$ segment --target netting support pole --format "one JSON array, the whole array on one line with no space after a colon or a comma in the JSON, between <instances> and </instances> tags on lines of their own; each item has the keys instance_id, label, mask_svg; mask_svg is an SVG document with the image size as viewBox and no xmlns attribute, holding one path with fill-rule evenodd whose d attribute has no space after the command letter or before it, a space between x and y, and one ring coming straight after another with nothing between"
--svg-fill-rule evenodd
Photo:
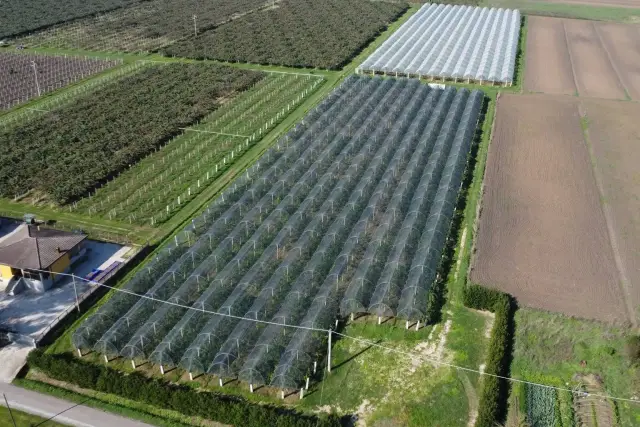
<instances>
[{"instance_id":1,"label":"netting support pole","mask_svg":"<svg viewBox=\"0 0 640 427\"><path fill-rule=\"evenodd\" d=\"M328 333L328 354L327 371L330 372L331 372L331 357L332 337L332 330L329 330Z\"/></svg>"},{"instance_id":2,"label":"netting support pole","mask_svg":"<svg viewBox=\"0 0 640 427\"><path fill-rule=\"evenodd\" d=\"M80 312L80 310L78 296L76 285L76 276L74 275L72 275L73 284L74 288L75 299L77 311Z\"/></svg>"},{"instance_id":3,"label":"netting support pole","mask_svg":"<svg viewBox=\"0 0 640 427\"><path fill-rule=\"evenodd\" d=\"M159 366L160 368L161 375L164 375L165 373L163 365L162 364Z\"/></svg>"},{"instance_id":4,"label":"netting support pole","mask_svg":"<svg viewBox=\"0 0 640 427\"><path fill-rule=\"evenodd\" d=\"M132 359L131 362L132 367L135 371L136 367L135 360Z\"/></svg>"},{"instance_id":5,"label":"netting support pole","mask_svg":"<svg viewBox=\"0 0 640 427\"><path fill-rule=\"evenodd\" d=\"M190 381L193 381L193 375L190 371L189 373L189 377Z\"/></svg>"},{"instance_id":6,"label":"netting support pole","mask_svg":"<svg viewBox=\"0 0 640 427\"><path fill-rule=\"evenodd\" d=\"M378 325L380 325L382 320L381 316L378 316Z\"/></svg>"},{"instance_id":7,"label":"netting support pole","mask_svg":"<svg viewBox=\"0 0 640 427\"><path fill-rule=\"evenodd\" d=\"M304 395L304 388L301 388L300 391L300 399L303 399Z\"/></svg>"},{"instance_id":8,"label":"netting support pole","mask_svg":"<svg viewBox=\"0 0 640 427\"><path fill-rule=\"evenodd\" d=\"M314 361L313 373L316 374L317 366L317 361Z\"/></svg>"},{"instance_id":9,"label":"netting support pole","mask_svg":"<svg viewBox=\"0 0 640 427\"><path fill-rule=\"evenodd\" d=\"M418 320L416 324L416 326L415 330L418 331L420 327L420 320Z\"/></svg>"},{"instance_id":10,"label":"netting support pole","mask_svg":"<svg viewBox=\"0 0 640 427\"><path fill-rule=\"evenodd\" d=\"M107 356L106 354L102 357L104 357L105 364L107 364L109 361Z\"/></svg>"},{"instance_id":11,"label":"netting support pole","mask_svg":"<svg viewBox=\"0 0 640 427\"><path fill-rule=\"evenodd\" d=\"M281 392L281 399L285 400L283 399L285 399L285 393L283 389Z\"/></svg>"},{"instance_id":12,"label":"netting support pole","mask_svg":"<svg viewBox=\"0 0 640 427\"><path fill-rule=\"evenodd\" d=\"M219 378L219 386L222 387L223 387L223 383L222 378Z\"/></svg>"},{"instance_id":13,"label":"netting support pole","mask_svg":"<svg viewBox=\"0 0 640 427\"><path fill-rule=\"evenodd\" d=\"M336 319L335 322L335 328L337 329L339 323L339 319Z\"/></svg>"},{"instance_id":14,"label":"netting support pole","mask_svg":"<svg viewBox=\"0 0 640 427\"><path fill-rule=\"evenodd\" d=\"M78 355L80 357L82 357L82 352L80 348L77 349Z\"/></svg>"},{"instance_id":15,"label":"netting support pole","mask_svg":"<svg viewBox=\"0 0 640 427\"><path fill-rule=\"evenodd\" d=\"M309 387L310 377L307 377L306 379L305 390L308 390Z\"/></svg>"},{"instance_id":16,"label":"netting support pole","mask_svg":"<svg viewBox=\"0 0 640 427\"><path fill-rule=\"evenodd\" d=\"M405 327L408 331L409 327L409 321L406 321L405 326Z\"/></svg>"},{"instance_id":17,"label":"netting support pole","mask_svg":"<svg viewBox=\"0 0 640 427\"><path fill-rule=\"evenodd\" d=\"M249 385L250 393L253 393L254 391L253 385L251 382Z\"/></svg>"}]
</instances>

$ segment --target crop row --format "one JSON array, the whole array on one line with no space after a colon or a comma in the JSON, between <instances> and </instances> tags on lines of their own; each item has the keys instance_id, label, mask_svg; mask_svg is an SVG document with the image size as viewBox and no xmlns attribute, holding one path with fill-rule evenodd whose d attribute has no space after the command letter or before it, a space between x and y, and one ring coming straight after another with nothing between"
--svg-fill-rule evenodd
<instances>
[{"instance_id":1,"label":"crop row","mask_svg":"<svg viewBox=\"0 0 640 427\"><path fill-rule=\"evenodd\" d=\"M236 16L255 10L268 4L266 0L209 0L205 2L198 0L153 0L142 2L110 13L62 24L21 38L17 42L31 46L44 46L65 49L78 49L98 51L123 51L134 52L151 51L176 41L221 24Z\"/></svg>"},{"instance_id":2,"label":"crop row","mask_svg":"<svg viewBox=\"0 0 640 427\"><path fill-rule=\"evenodd\" d=\"M323 79L309 76L275 74L258 82L255 86L227 103L173 140L99 189L92 195L83 199L73 206L88 214L143 224L156 225L169 218L186 203L202 191L211 182L232 166L233 162L258 141L322 84Z\"/></svg>"},{"instance_id":3,"label":"crop row","mask_svg":"<svg viewBox=\"0 0 640 427\"><path fill-rule=\"evenodd\" d=\"M67 0L63 2L56 0L21 0L17 1L3 2L0 17L0 38L11 36L43 27L98 13L104 12L136 3L141 0Z\"/></svg>"},{"instance_id":4,"label":"crop row","mask_svg":"<svg viewBox=\"0 0 640 427\"><path fill-rule=\"evenodd\" d=\"M122 60L107 60L94 58L6 53L0 53L0 75L4 76L3 84L0 88L0 109L7 109L41 95L58 89L84 78L120 64Z\"/></svg>"},{"instance_id":5,"label":"crop row","mask_svg":"<svg viewBox=\"0 0 640 427\"><path fill-rule=\"evenodd\" d=\"M163 366L178 366L191 373L204 373L283 388L297 387L323 352L324 335L316 331L330 329L340 314L340 303L355 282L369 247L383 247L378 236L397 235L402 242L402 258L407 260L406 285L387 288L392 314L412 321L425 319L428 287L436 277L430 266L438 266L450 222L482 102L481 92L432 89L416 81L374 79L351 76L286 136L228 192L219 198L209 210L177 237L169 260L159 269L142 270L127 286L154 298L135 298L117 294L72 335L76 348L93 349L105 355L152 361ZM395 232L415 215L416 199L420 212L412 226L418 236ZM376 278L386 263L374 263L367 277ZM380 252L374 256L394 264L394 251ZM312 328L285 333L293 324Z\"/></svg>"},{"instance_id":6,"label":"crop row","mask_svg":"<svg viewBox=\"0 0 640 427\"><path fill-rule=\"evenodd\" d=\"M281 0L277 7L260 13L249 14L197 36L180 41L162 50L168 55L266 64L278 64L297 67L313 67L335 69L342 67L383 29L406 9L405 5L357 0L328 0L320 2L312 0Z\"/></svg>"},{"instance_id":7,"label":"crop row","mask_svg":"<svg viewBox=\"0 0 640 427\"><path fill-rule=\"evenodd\" d=\"M146 155L180 132L180 128L190 125L221 106L225 99L247 88L265 76L261 73L207 64L181 64L173 63L142 67L139 72L122 78L51 112L42 114L38 118L0 132L0 163L4 164L0 172L0 194L11 197L33 190L46 195L53 201L63 204L86 195L89 191Z\"/></svg>"}]
</instances>

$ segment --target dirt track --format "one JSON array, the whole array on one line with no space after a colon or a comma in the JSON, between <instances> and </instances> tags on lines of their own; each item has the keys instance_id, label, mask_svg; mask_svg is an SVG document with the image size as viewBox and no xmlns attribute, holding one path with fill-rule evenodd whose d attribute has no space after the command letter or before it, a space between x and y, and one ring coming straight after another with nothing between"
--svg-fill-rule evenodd
<instances>
[{"instance_id":1,"label":"dirt track","mask_svg":"<svg viewBox=\"0 0 640 427\"><path fill-rule=\"evenodd\" d=\"M499 102L495 131L488 156L483 203L471 276L473 282L501 289L512 294L524 305L598 320L626 322L628 318L604 215L586 144L582 132L577 98L561 96L527 95L502 95Z\"/></svg>"},{"instance_id":2,"label":"dirt track","mask_svg":"<svg viewBox=\"0 0 640 427\"><path fill-rule=\"evenodd\" d=\"M627 92L632 98L640 100L640 69L638 65L640 58L640 28L631 25L596 22L579 20L538 17L528 17L529 21L524 88L528 91L556 94L573 94L577 91L580 96L615 99L627 99Z\"/></svg>"},{"instance_id":3,"label":"dirt track","mask_svg":"<svg viewBox=\"0 0 640 427\"><path fill-rule=\"evenodd\" d=\"M614 236L620 255L623 271L628 280L627 286L631 304L631 311L640 316L640 230L640 136L640 104L636 103L589 99L581 101L585 112L589 118L589 135L596 159L597 168L600 175L605 195L606 208L609 212Z\"/></svg>"}]
</instances>

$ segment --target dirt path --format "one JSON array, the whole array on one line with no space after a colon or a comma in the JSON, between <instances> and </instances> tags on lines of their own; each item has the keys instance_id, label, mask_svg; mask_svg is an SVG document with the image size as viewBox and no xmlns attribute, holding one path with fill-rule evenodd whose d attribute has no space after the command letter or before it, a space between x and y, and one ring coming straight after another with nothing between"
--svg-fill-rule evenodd
<instances>
[{"instance_id":1,"label":"dirt path","mask_svg":"<svg viewBox=\"0 0 640 427\"><path fill-rule=\"evenodd\" d=\"M466 373L462 371L458 371L458 375L463 385L467 397L469 408L469 417L467 427L474 427L477 419L478 413L479 400L476 391Z\"/></svg>"}]
</instances>

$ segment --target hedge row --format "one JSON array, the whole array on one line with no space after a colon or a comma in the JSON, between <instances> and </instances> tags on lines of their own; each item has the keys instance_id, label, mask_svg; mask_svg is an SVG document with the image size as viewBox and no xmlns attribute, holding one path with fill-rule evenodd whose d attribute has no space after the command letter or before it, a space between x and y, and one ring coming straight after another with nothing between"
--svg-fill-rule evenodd
<instances>
[{"instance_id":1,"label":"hedge row","mask_svg":"<svg viewBox=\"0 0 640 427\"><path fill-rule=\"evenodd\" d=\"M126 374L110 368L81 360L69 354L46 354L41 348L30 352L27 360L30 367L36 368L54 379L72 383L80 387L117 395L129 399L146 403L161 408L174 410L188 416L196 416L234 426L253 427L275 426L282 427L305 427L309 426L336 427L341 425L340 419L335 415L319 417L272 405L263 405L247 401L243 398L210 392L199 392L188 387L146 377L139 373Z\"/></svg>"},{"instance_id":2,"label":"hedge row","mask_svg":"<svg viewBox=\"0 0 640 427\"><path fill-rule=\"evenodd\" d=\"M470 308L490 311L495 314L495 318L490 341L485 371L489 375L483 376L483 387L479 404L479 411L475 427L492 427L505 419L508 399L508 381L491 375L508 376L510 363L511 351L513 343L515 304L511 296L501 292L476 285L469 285L464 291L464 304Z\"/></svg>"}]
</instances>

